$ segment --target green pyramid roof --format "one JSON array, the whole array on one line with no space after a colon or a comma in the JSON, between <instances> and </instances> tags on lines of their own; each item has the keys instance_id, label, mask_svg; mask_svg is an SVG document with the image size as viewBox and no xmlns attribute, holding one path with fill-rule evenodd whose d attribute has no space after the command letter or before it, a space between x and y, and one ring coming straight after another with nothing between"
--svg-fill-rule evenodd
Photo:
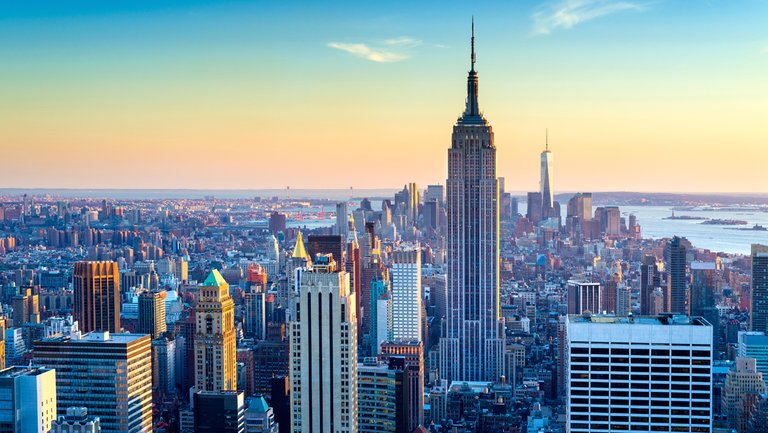
<instances>
[{"instance_id":1,"label":"green pyramid roof","mask_svg":"<svg viewBox=\"0 0 768 433\"><path fill-rule=\"evenodd\" d=\"M249 409L256 412L261 413L266 413L269 408L269 406L261 395L258 397L253 397L249 399Z\"/></svg>"},{"instance_id":2,"label":"green pyramid roof","mask_svg":"<svg viewBox=\"0 0 768 433\"><path fill-rule=\"evenodd\" d=\"M203 283L203 286L214 287L219 287L224 286L228 284L224 278L217 269L213 269L209 274Z\"/></svg>"}]
</instances>

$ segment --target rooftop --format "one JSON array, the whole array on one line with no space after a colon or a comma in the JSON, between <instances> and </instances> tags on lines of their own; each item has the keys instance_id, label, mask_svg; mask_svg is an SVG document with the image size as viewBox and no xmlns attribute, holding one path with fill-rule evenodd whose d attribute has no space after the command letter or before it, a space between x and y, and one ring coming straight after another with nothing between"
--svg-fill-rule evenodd
<instances>
[{"instance_id":1,"label":"rooftop","mask_svg":"<svg viewBox=\"0 0 768 433\"><path fill-rule=\"evenodd\" d=\"M29 366L13 366L0 370L0 378L13 378L21 376L36 376L52 370L43 367Z\"/></svg>"},{"instance_id":2,"label":"rooftop","mask_svg":"<svg viewBox=\"0 0 768 433\"><path fill-rule=\"evenodd\" d=\"M202 285L209 287L220 287L228 285L228 284L224 278L217 269L213 269L209 274L205 280Z\"/></svg>"},{"instance_id":3,"label":"rooftop","mask_svg":"<svg viewBox=\"0 0 768 433\"><path fill-rule=\"evenodd\" d=\"M710 326L703 318L697 317L689 317L685 315L669 314L667 313L656 316L620 316L604 314L598 315L591 315L587 314L581 315L569 315L569 320L573 323L595 323L618 324L630 325L632 324L655 325L681 325L704 326Z\"/></svg>"},{"instance_id":4,"label":"rooftop","mask_svg":"<svg viewBox=\"0 0 768 433\"><path fill-rule=\"evenodd\" d=\"M42 339L41 341L48 342L61 342L68 341L72 343L93 343L95 342L111 344L127 344L145 337L149 334L111 333L107 332L91 332L85 334L63 335L57 335L47 338Z\"/></svg>"}]
</instances>

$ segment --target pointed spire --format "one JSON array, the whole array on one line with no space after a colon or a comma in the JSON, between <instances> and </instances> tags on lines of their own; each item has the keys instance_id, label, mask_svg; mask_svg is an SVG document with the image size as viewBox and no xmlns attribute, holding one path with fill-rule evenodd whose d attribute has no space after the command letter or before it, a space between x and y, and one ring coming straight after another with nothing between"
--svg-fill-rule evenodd
<instances>
[{"instance_id":1,"label":"pointed spire","mask_svg":"<svg viewBox=\"0 0 768 433\"><path fill-rule=\"evenodd\" d=\"M308 255L305 248L301 231L298 231L296 242L293 250L292 257L293 258L307 259Z\"/></svg>"},{"instance_id":2,"label":"pointed spire","mask_svg":"<svg viewBox=\"0 0 768 433\"><path fill-rule=\"evenodd\" d=\"M474 24L474 17L472 17L471 32L471 69L468 74L466 108L463 116L459 119L460 123L469 124L486 124L480 113L478 101L478 77L475 68L476 58L475 47Z\"/></svg>"},{"instance_id":3,"label":"pointed spire","mask_svg":"<svg viewBox=\"0 0 768 433\"><path fill-rule=\"evenodd\" d=\"M545 151L549 152L548 143L548 128L545 128Z\"/></svg>"},{"instance_id":4,"label":"pointed spire","mask_svg":"<svg viewBox=\"0 0 768 433\"><path fill-rule=\"evenodd\" d=\"M471 33L471 71L472 71L476 70L474 68L476 61L475 47L474 38L475 40L474 31L474 16L472 16Z\"/></svg>"}]
</instances>

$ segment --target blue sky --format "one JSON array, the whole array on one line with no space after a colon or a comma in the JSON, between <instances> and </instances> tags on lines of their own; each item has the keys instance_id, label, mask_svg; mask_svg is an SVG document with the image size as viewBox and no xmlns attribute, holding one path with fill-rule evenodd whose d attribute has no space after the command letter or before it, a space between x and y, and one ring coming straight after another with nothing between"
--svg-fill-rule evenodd
<instances>
[{"instance_id":1,"label":"blue sky","mask_svg":"<svg viewBox=\"0 0 768 433\"><path fill-rule=\"evenodd\" d=\"M766 125L768 115L768 1L631 0L587 0L476 2L317 2L109 1L5 1L0 6L0 119L0 140L7 144L8 155L21 163L11 170L7 186L90 186L90 175L79 174L89 165L59 167L65 151L93 152L105 148L119 151L127 167L145 166L153 175L150 181L126 171L97 173L107 187L278 187L289 183L297 187L388 187L412 180L425 184L445 178L445 153L452 123L463 108L470 16L476 19L481 105L496 129L500 172L517 191L536 188L536 158L547 126L556 156L557 187L562 190L698 190L753 191L758 158L740 159L723 147L768 159ZM661 156L689 159L685 173L628 173L624 165L653 166ZM194 168L212 160L233 169L216 175L196 173ZM372 157L383 167L376 177L356 162ZM246 160L278 161L245 176ZM309 169L319 159L332 173L318 180ZM30 173L24 162L43 164L43 173ZM317 156L317 148L328 149L329 155ZM168 164L180 165L185 170L168 170Z\"/></svg>"}]
</instances>

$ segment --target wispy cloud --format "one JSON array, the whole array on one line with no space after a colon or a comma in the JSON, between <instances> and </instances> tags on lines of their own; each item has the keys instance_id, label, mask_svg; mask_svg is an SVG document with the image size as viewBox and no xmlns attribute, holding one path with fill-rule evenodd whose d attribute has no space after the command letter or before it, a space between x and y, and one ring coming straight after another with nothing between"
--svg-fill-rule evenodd
<instances>
[{"instance_id":1,"label":"wispy cloud","mask_svg":"<svg viewBox=\"0 0 768 433\"><path fill-rule=\"evenodd\" d=\"M327 46L373 62L382 63L396 62L408 59L410 55L408 51L422 44L422 40L407 36L401 36L382 40L372 44L358 43L328 42Z\"/></svg>"},{"instance_id":2,"label":"wispy cloud","mask_svg":"<svg viewBox=\"0 0 768 433\"><path fill-rule=\"evenodd\" d=\"M386 39L383 42L384 45L393 46L410 47L414 47L418 46L422 44L421 40L406 36L401 36L401 37Z\"/></svg>"},{"instance_id":3,"label":"wispy cloud","mask_svg":"<svg viewBox=\"0 0 768 433\"><path fill-rule=\"evenodd\" d=\"M641 11L646 9L648 5L624 0L561 0L544 4L540 10L533 14L533 22L532 35L546 35L557 29L569 29L581 23L618 12L627 11Z\"/></svg>"}]
</instances>

